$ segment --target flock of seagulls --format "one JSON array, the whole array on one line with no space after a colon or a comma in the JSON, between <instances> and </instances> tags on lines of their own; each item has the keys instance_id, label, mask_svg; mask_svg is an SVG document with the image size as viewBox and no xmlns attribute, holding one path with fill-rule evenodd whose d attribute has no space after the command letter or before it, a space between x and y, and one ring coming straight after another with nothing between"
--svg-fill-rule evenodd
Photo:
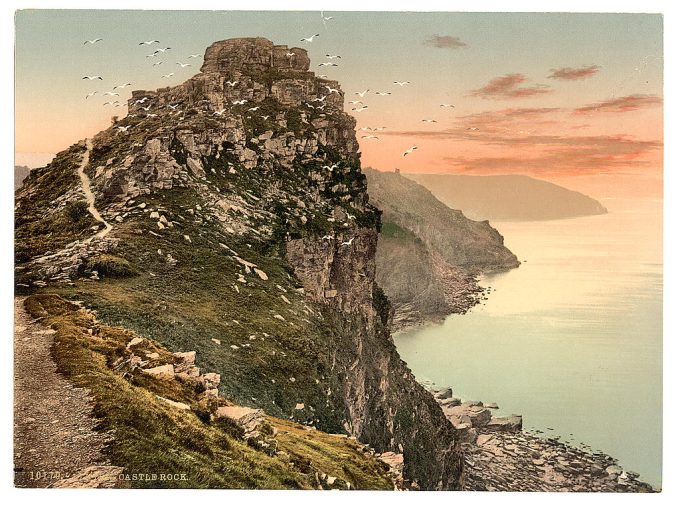
<instances>
[{"instance_id":1,"label":"flock of seagulls","mask_svg":"<svg viewBox=\"0 0 680 505\"><path fill-rule=\"evenodd\" d=\"M348 102L351 106L351 113L361 113L369 109L369 104L364 103L370 96L381 97L390 97L394 92L385 90L372 90L368 88L353 93L358 98ZM138 46L155 48L151 54L147 54L146 58L154 60L151 65L154 68L166 63L159 58L174 50L169 46L161 46L161 41L154 38L138 42ZM86 100L99 96L110 98L115 97L121 97L119 91L133 85L128 82L115 86L109 91L95 90L85 95ZM325 99L334 93L341 94L338 89L325 85L328 95L316 98L305 104L308 108L323 111L326 105ZM339 66L337 62L343 59L341 55L327 52L324 57L328 60L319 63L318 67L330 68ZM365 127L360 129L368 133L361 139L379 141L380 137L374 133L385 130L385 127ZM299 41L309 44L314 43L318 37L323 37L319 32L306 37L302 37ZM104 81L102 75L84 75L81 79L90 82ZM411 80L396 80L391 83L400 88L411 85ZM125 105L118 100L108 100L103 103L104 106L119 107ZM105 39L99 37L85 40L83 45L94 45L100 43ZM326 16L322 10L321 20L325 28L329 21L333 20L335 16ZM175 65L181 69L193 66L188 62L177 61ZM402 157L412 154L418 147L413 145L402 153ZM420 123L429 124L435 124L438 120L431 118L423 118ZM160 76L161 79L169 79L175 76L175 72L169 72ZM455 108L455 105L448 103L440 103L440 109ZM232 105L246 105L247 100L232 100ZM223 109L212 112L214 116L222 116L227 110ZM226 86L235 87L239 81L225 81ZM187 59L201 58L201 54L188 54ZM292 60L297 55L289 50L285 55ZM147 117L156 116L148 113L150 106L142 107ZM177 105L167 105L173 112L177 112ZM134 104L143 104L148 98L137 100ZM247 112L256 112L259 107L250 107ZM469 131L479 131L478 127L468 127ZM327 75L320 75L321 78L327 78ZM123 133L127 129L119 128ZM264 118L269 116L260 116Z\"/></svg>"},{"instance_id":2,"label":"flock of seagulls","mask_svg":"<svg viewBox=\"0 0 680 505\"><path fill-rule=\"evenodd\" d=\"M167 51L172 51L172 47L166 46L160 46L160 40L154 39L149 39L137 43L137 46L147 47L156 46L152 53L146 55L146 58L154 60L150 67L154 68L164 63L164 61L159 59L162 55L171 54ZM95 90L90 92L85 95L85 99L88 100L96 96L109 97L120 97L119 91L133 85L129 82L115 86L108 91L100 90ZM104 77L100 75L84 75L81 80L85 80L91 82L104 81ZM102 102L104 106L122 107L126 104L119 100L109 101ZM104 39L98 36L97 38L85 40L83 45L93 45L101 43ZM180 69L184 69L192 66L193 63L178 61L174 64ZM161 79L169 79L175 76L175 72L169 72L160 76ZM201 58L201 54L188 54L187 59Z\"/></svg>"}]
</instances>

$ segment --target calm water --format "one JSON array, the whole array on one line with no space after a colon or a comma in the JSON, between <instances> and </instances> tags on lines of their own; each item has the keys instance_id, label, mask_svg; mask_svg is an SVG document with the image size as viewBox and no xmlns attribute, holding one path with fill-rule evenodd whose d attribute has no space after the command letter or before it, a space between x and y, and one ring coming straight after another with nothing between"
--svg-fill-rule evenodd
<instances>
[{"instance_id":1,"label":"calm water","mask_svg":"<svg viewBox=\"0 0 680 505\"><path fill-rule=\"evenodd\" d=\"M639 472L645 481L659 487L661 482L662 372L662 202L657 200L609 200L602 201L611 210L608 215L543 222L500 223L494 224L504 236L507 244L523 263L518 270L483 278L481 284L492 288L488 301L465 315L450 315L444 323L403 332L394 336L399 351L418 378L454 387L454 393L464 398L499 403L502 413L522 413L526 429L539 429L574 445L584 444L618 458L626 469Z\"/></svg>"}]
</instances>

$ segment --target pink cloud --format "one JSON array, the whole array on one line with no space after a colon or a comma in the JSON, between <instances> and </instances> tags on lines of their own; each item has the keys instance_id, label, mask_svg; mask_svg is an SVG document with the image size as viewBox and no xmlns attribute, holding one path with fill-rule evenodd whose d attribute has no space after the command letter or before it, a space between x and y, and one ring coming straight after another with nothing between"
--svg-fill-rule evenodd
<instances>
[{"instance_id":1,"label":"pink cloud","mask_svg":"<svg viewBox=\"0 0 680 505\"><path fill-rule=\"evenodd\" d=\"M424 41L423 44L431 47L447 49L455 49L464 48L468 45L462 41L459 37L446 35L442 36L438 35L433 35L431 38Z\"/></svg>"},{"instance_id":2,"label":"pink cloud","mask_svg":"<svg viewBox=\"0 0 680 505\"><path fill-rule=\"evenodd\" d=\"M522 74L514 73L492 79L484 87L471 91L470 95L486 99L495 99L524 98L552 92L552 89L548 86L544 85L524 86L519 86L526 81L526 77Z\"/></svg>"},{"instance_id":3,"label":"pink cloud","mask_svg":"<svg viewBox=\"0 0 680 505\"><path fill-rule=\"evenodd\" d=\"M636 94L606 100L574 109L573 114L585 114L601 112L613 112L613 113L634 111L639 109L653 107L662 104L662 99L654 95Z\"/></svg>"},{"instance_id":4,"label":"pink cloud","mask_svg":"<svg viewBox=\"0 0 680 505\"><path fill-rule=\"evenodd\" d=\"M601 67L594 65L584 66L579 68L565 67L557 69L551 69L551 73L547 78L563 80L579 80L591 77L598 73Z\"/></svg>"}]
</instances>

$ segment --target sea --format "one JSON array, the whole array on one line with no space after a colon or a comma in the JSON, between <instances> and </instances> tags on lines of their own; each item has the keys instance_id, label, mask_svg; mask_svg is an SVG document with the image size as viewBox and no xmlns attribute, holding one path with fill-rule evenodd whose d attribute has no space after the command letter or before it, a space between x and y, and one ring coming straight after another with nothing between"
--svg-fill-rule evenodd
<instances>
[{"instance_id":1,"label":"sea","mask_svg":"<svg viewBox=\"0 0 680 505\"><path fill-rule=\"evenodd\" d=\"M397 348L418 379L453 388L455 395L464 399L499 403L499 414L522 414L525 428L580 448L604 452L618 459L624 469L639 473L643 480L660 489L662 465L662 293L663 289L662 204L661 199L629 199L613 198L600 200L609 210L608 214L548 221L490 223L504 236L507 247L519 257L521 267L504 273L482 276L479 283L490 290L483 302L464 315L450 315L441 323L408 329L393 335Z\"/></svg>"}]
</instances>

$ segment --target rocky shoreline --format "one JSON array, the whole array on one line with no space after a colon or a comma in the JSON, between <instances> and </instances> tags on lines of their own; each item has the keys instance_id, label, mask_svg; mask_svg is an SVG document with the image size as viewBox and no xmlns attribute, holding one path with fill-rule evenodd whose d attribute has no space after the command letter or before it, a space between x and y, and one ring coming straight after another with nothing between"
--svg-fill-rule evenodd
<instances>
[{"instance_id":1,"label":"rocky shoreline","mask_svg":"<svg viewBox=\"0 0 680 505\"><path fill-rule=\"evenodd\" d=\"M433 324L441 324L450 314L465 314L478 304L483 304L491 291L491 287L484 287L479 284L480 274L469 273L464 274L458 269L447 266L437 265L437 271L442 281L442 290L446 305L439 311L424 313L410 303L402 304L395 308L390 324L390 331L394 333Z\"/></svg>"},{"instance_id":2,"label":"rocky shoreline","mask_svg":"<svg viewBox=\"0 0 680 505\"><path fill-rule=\"evenodd\" d=\"M463 490L472 491L619 492L654 492L659 491L648 484L639 480L639 475L623 469L614 457L598 452L591 452L570 446L554 438L545 437L523 430L521 415L495 416L492 412L499 408L497 404L478 401L465 401L453 395L453 388L439 386L424 380L421 384L432 394L449 420L459 433L465 453L465 466Z\"/></svg>"}]
</instances>

